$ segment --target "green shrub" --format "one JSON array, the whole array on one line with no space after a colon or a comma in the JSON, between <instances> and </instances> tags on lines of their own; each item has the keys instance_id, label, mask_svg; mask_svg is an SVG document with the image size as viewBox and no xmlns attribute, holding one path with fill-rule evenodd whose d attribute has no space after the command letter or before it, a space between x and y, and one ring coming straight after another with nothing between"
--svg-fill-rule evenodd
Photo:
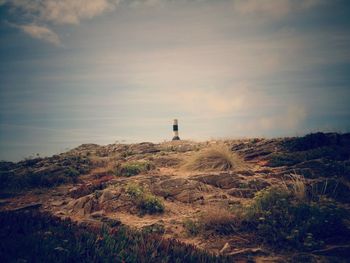
<instances>
[{"instance_id":1,"label":"green shrub","mask_svg":"<svg viewBox=\"0 0 350 263\"><path fill-rule=\"evenodd\" d=\"M39 158L33 159L29 159L15 163L0 162L0 190L12 191L25 190L40 187L51 187L66 183L76 183L79 175L88 172L91 168L91 162L88 158L79 156L58 156L56 155L45 159Z\"/></svg>"},{"instance_id":2,"label":"green shrub","mask_svg":"<svg viewBox=\"0 0 350 263\"><path fill-rule=\"evenodd\" d=\"M73 178L79 176L80 172L76 170L76 169L72 167L68 167L66 170L66 175Z\"/></svg>"},{"instance_id":3,"label":"green shrub","mask_svg":"<svg viewBox=\"0 0 350 263\"><path fill-rule=\"evenodd\" d=\"M144 194L144 190L142 186L141 186L137 184L131 183L127 185L126 189L126 193L130 196L134 198L139 198Z\"/></svg>"},{"instance_id":4,"label":"green shrub","mask_svg":"<svg viewBox=\"0 0 350 263\"><path fill-rule=\"evenodd\" d=\"M347 234L347 229L342 220L347 216L345 211L339 208L335 203L328 200L324 200L317 203L298 200L293 196L292 192L283 187L272 187L264 190L257 193L252 202L248 207L245 219L250 226L252 226L263 241L271 245L284 247L289 246L305 250L318 248L324 244L324 240L331 237L337 237Z\"/></svg>"},{"instance_id":5,"label":"green shrub","mask_svg":"<svg viewBox=\"0 0 350 263\"><path fill-rule=\"evenodd\" d=\"M145 213L149 214L160 213L164 212L164 208L165 208L163 201L158 197L152 194L148 191L143 188L143 187L136 184L129 184L126 188L126 192L132 199L142 214L146 214Z\"/></svg>"},{"instance_id":6,"label":"green shrub","mask_svg":"<svg viewBox=\"0 0 350 263\"><path fill-rule=\"evenodd\" d=\"M164 205L161 199L156 196L149 193L147 193L143 195L139 202L138 207L145 213L152 214L156 213L160 213L164 212Z\"/></svg>"},{"instance_id":7,"label":"green shrub","mask_svg":"<svg viewBox=\"0 0 350 263\"><path fill-rule=\"evenodd\" d=\"M152 168L153 170L153 166L150 162L146 161L141 161L143 162L137 161L139 162L134 161L136 162L129 162L122 164L117 165L115 174L118 176L124 176L128 177L137 175L143 172L146 172L151 170Z\"/></svg>"}]
</instances>

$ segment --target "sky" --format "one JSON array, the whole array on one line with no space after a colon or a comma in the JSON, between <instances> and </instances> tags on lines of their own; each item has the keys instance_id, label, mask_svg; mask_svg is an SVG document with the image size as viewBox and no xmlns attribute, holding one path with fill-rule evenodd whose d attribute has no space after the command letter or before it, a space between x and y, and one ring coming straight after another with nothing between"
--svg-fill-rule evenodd
<instances>
[{"instance_id":1,"label":"sky","mask_svg":"<svg viewBox=\"0 0 350 263\"><path fill-rule=\"evenodd\" d=\"M350 132L350 2L345 0L134 0L0 0L0 160L19 160L38 153L42 156L52 155L85 143L109 144L117 141L129 143L146 141L159 142L172 139L172 123L174 118L178 118L180 138L199 140L219 138L265 137L296 136L318 131Z\"/></svg>"}]
</instances>

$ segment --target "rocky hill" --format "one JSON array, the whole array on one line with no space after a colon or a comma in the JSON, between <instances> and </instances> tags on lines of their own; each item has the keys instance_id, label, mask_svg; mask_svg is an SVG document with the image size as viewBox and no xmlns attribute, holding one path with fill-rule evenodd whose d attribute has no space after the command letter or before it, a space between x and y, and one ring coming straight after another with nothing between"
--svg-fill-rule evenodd
<instances>
[{"instance_id":1,"label":"rocky hill","mask_svg":"<svg viewBox=\"0 0 350 263\"><path fill-rule=\"evenodd\" d=\"M7 260L15 261L21 259L32 261L24 255L20 257L9 248L10 244L6 236L11 228L11 212L15 222L19 212L26 216L25 211L35 211L46 216L73 224L88 231L105 227L112 229L126 228L138 235L150 236L160 242L178 242L176 246L189 246L196 251L203 251L209 257L199 256L194 262L346 262L350 256L350 225L349 221L350 185L350 134L316 133L297 138L224 140L203 142L179 141L161 143L115 144L104 146L85 144L65 153L47 158L36 158L15 163L0 162L1 221L9 228L0 232L1 244L0 251ZM150 256L145 252L145 259L136 258L125 260L129 262L174 262L174 249L168 251L168 259L160 260L156 247L150 247ZM68 251L64 243L57 247Z\"/></svg>"}]
</instances>

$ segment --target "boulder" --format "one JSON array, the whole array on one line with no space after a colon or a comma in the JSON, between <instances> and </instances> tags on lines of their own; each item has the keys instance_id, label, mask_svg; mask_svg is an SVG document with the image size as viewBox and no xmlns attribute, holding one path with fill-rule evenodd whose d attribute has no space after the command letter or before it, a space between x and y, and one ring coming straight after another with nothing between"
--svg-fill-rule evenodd
<instances>
[{"instance_id":1,"label":"boulder","mask_svg":"<svg viewBox=\"0 0 350 263\"><path fill-rule=\"evenodd\" d=\"M117 199L121 194L120 190L118 190L112 189L114 190L108 189L104 189L102 192L101 196L99 198L99 203L102 204L108 201L115 199Z\"/></svg>"},{"instance_id":2,"label":"boulder","mask_svg":"<svg viewBox=\"0 0 350 263\"><path fill-rule=\"evenodd\" d=\"M242 181L239 175L225 172L225 173L208 174L200 175L195 176L193 179L203 183L207 184L224 189L228 189L240 187L242 183Z\"/></svg>"},{"instance_id":3,"label":"boulder","mask_svg":"<svg viewBox=\"0 0 350 263\"><path fill-rule=\"evenodd\" d=\"M219 174L215 174L199 175L195 177L194 178L194 179L207 184L224 189L252 189L256 191L261 190L269 186L270 184L264 180L259 178L245 177L236 174L230 173L217 173Z\"/></svg>"},{"instance_id":4,"label":"boulder","mask_svg":"<svg viewBox=\"0 0 350 263\"><path fill-rule=\"evenodd\" d=\"M229 190L226 192L232 196L242 198L253 198L255 194L258 191L251 189L247 188L243 189L238 188L234 188Z\"/></svg>"},{"instance_id":5,"label":"boulder","mask_svg":"<svg viewBox=\"0 0 350 263\"><path fill-rule=\"evenodd\" d=\"M191 203L197 200L203 199L202 191L210 191L206 185L196 181L179 178L174 179L170 179L164 180L152 186L152 192L158 195L163 196L166 200L167 198L187 203Z\"/></svg>"},{"instance_id":6,"label":"boulder","mask_svg":"<svg viewBox=\"0 0 350 263\"><path fill-rule=\"evenodd\" d=\"M72 211L72 213L73 213L84 216L83 215L91 214L93 211L98 210L98 203L94 195L90 194L91 195L84 196L68 203L68 209L69 207Z\"/></svg>"}]
</instances>

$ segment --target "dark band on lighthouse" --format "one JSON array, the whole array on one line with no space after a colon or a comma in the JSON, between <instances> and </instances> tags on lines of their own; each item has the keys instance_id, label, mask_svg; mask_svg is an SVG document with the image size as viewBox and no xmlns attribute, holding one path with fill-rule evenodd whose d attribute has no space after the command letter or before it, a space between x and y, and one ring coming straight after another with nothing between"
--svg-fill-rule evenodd
<instances>
[{"instance_id":1,"label":"dark band on lighthouse","mask_svg":"<svg viewBox=\"0 0 350 263\"><path fill-rule=\"evenodd\" d=\"M172 140L180 140L178 130L178 120L176 119L174 119L173 128L174 136Z\"/></svg>"}]
</instances>

